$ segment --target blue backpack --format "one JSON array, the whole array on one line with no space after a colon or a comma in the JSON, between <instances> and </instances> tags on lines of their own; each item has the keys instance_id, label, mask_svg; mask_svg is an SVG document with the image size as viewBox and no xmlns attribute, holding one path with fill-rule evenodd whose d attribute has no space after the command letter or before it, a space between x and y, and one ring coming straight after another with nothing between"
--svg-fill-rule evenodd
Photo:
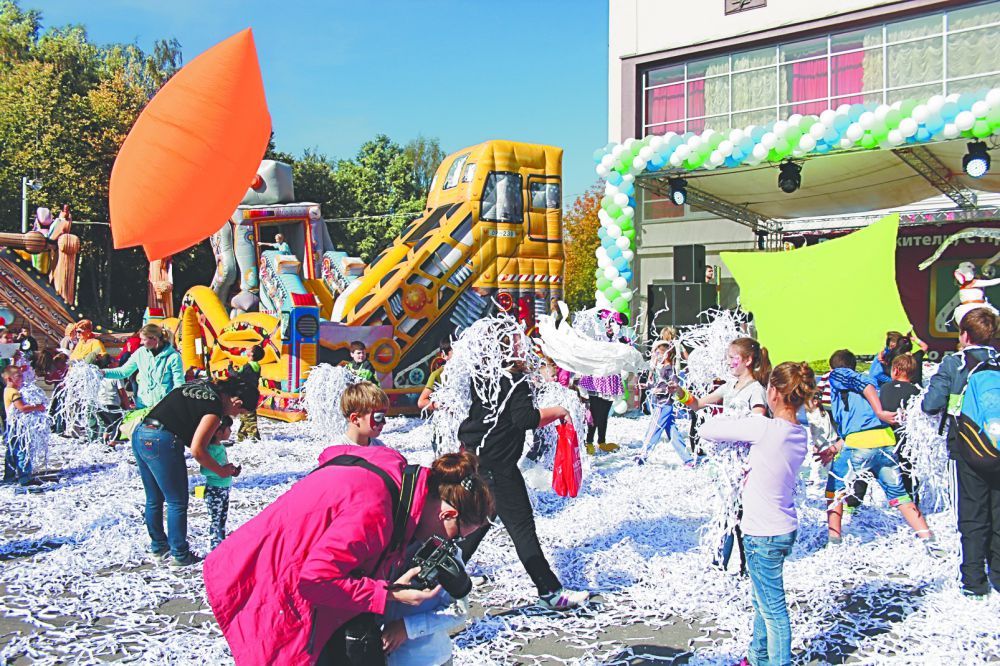
<instances>
[{"instance_id":1,"label":"blue backpack","mask_svg":"<svg viewBox=\"0 0 1000 666\"><path fill-rule=\"evenodd\" d=\"M1000 474L1000 448L997 443L1000 438L1000 366L993 359L979 364L969 373L967 381L960 398L960 412L956 418L955 426L952 430L956 449L965 461L977 472L988 474Z\"/></svg>"}]
</instances>

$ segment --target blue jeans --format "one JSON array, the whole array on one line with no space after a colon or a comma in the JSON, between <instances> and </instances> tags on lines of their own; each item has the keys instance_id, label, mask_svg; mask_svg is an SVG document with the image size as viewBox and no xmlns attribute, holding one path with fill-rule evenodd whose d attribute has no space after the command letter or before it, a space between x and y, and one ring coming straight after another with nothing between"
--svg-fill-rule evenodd
<instances>
[{"instance_id":1,"label":"blue jeans","mask_svg":"<svg viewBox=\"0 0 1000 666\"><path fill-rule=\"evenodd\" d=\"M174 558L182 558L188 555L187 526L188 493L187 470L184 455L184 445L174 434L166 430L141 424L135 430L132 437L132 446L146 495L145 522L152 544L152 550L156 553L164 553L169 549ZM167 533L163 527L163 506L165 500L167 505Z\"/></svg>"},{"instance_id":2,"label":"blue jeans","mask_svg":"<svg viewBox=\"0 0 1000 666\"><path fill-rule=\"evenodd\" d=\"M831 499L846 488L843 479L849 469L858 472L866 470L871 472L885 493L890 506L895 507L912 501L903 483L900 465L894 455L893 447L861 448L845 447L833 462L827 484L827 497Z\"/></svg>"},{"instance_id":3,"label":"blue jeans","mask_svg":"<svg viewBox=\"0 0 1000 666\"><path fill-rule=\"evenodd\" d=\"M30 451L28 447L15 439L8 428L6 435L6 448L3 481L8 482L16 481L23 486L32 480L32 469Z\"/></svg>"},{"instance_id":4,"label":"blue jeans","mask_svg":"<svg viewBox=\"0 0 1000 666\"><path fill-rule=\"evenodd\" d=\"M693 457L685 443L682 435L676 424L676 416L674 404L668 404L662 405L651 405L651 419L640 455L644 458L650 456L665 434L669 437L670 442L681 459L683 463L693 462Z\"/></svg>"},{"instance_id":5,"label":"blue jeans","mask_svg":"<svg viewBox=\"0 0 1000 666\"><path fill-rule=\"evenodd\" d=\"M744 547L746 551L748 571L752 584L752 601L755 611L753 636L747 660L754 666L783 666L791 664L791 631L783 583L783 566L785 558L790 554L797 535L797 530L784 535L765 537L743 536Z\"/></svg>"}]
</instances>

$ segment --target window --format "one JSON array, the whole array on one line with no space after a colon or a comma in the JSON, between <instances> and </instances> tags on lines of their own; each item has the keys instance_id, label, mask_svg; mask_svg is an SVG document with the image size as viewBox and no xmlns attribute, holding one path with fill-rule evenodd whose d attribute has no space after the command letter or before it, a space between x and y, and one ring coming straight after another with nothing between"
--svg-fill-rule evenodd
<instances>
[{"instance_id":1,"label":"window","mask_svg":"<svg viewBox=\"0 0 1000 666\"><path fill-rule=\"evenodd\" d=\"M531 209L559 209L561 206L560 185L556 182L530 182Z\"/></svg>"},{"instance_id":2,"label":"window","mask_svg":"<svg viewBox=\"0 0 1000 666\"><path fill-rule=\"evenodd\" d=\"M466 154L455 159L449 169L442 189L446 190L454 187L458 184L462 169L470 155Z\"/></svg>"},{"instance_id":3,"label":"window","mask_svg":"<svg viewBox=\"0 0 1000 666\"><path fill-rule=\"evenodd\" d=\"M933 95L969 92L996 85L1000 77L1000 64L993 54L993 46L1000 41L1000 0L960 8L724 55L645 70L641 95L644 134L700 132L711 127L718 130L770 123L793 114L815 114L845 104L888 104L907 99L923 100Z\"/></svg>"},{"instance_id":4,"label":"window","mask_svg":"<svg viewBox=\"0 0 1000 666\"><path fill-rule=\"evenodd\" d=\"M487 178L481 199L481 208L480 219L484 221L522 223L524 215L522 180L520 174L508 172L491 172Z\"/></svg>"},{"instance_id":5,"label":"window","mask_svg":"<svg viewBox=\"0 0 1000 666\"><path fill-rule=\"evenodd\" d=\"M466 183L471 182L474 176L475 170L475 163L466 165L461 181L461 182Z\"/></svg>"}]
</instances>

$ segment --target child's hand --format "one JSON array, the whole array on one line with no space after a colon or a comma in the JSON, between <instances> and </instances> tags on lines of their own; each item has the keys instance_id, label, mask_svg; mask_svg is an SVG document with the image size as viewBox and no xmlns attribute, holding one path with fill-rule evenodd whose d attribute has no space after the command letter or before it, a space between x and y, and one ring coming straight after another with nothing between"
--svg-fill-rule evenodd
<instances>
[{"instance_id":1,"label":"child's hand","mask_svg":"<svg viewBox=\"0 0 1000 666\"><path fill-rule=\"evenodd\" d=\"M237 465L233 474L232 475L233 477L237 477L240 475L242 468L240 465Z\"/></svg>"},{"instance_id":2,"label":"child's hand","mask_svg":"<svg viewBox=\"0 0 1000 666\"><path fill-rule=\"evenodd\" d=\"M226 465L222 466L221 471L222 472L218 475L222 478L227 478L239 475L240 468L235 465L231 463L227 463Z\"/></svg>"},{"instance_id":3,"label":"child's hand","mask_svg":"<svg viewBox=\"0 0 1000 666\"><path fill-rule=\"evenodd\" d=\"M878 414L878 418L882 421L890 425L897 425L898 421L896 413L883 410L883 411Z\"/></svg>"},{"instance_id":4,"label":"child's hand","mask_svg":"<svg viewBox=\"0 0 1000 666\"><path fill-rule=\"evenodd\" d=\"M680 389L679 385L675 382L669 382L667 385L667 393L671 395L676 395Z\"/></svg>"},{"instance_id":5,"label":"child's hand","mask_svg":"<svg viewBox=\"0 0 1000 666\"><path fill-rule=\"evenodd\" d=\"M409 638L406 632L404 620L400 619L387 623L382 632L382 639L384 652L388 654L393 652Z\"/></svg>"},{"instance_id":6,"label":"child's hand","mask_svg":"<svg viewBox=\"0 0 1000 666\"><path fill-rule=\"evenodd\" d=\"M843 448L843 440L839 440L835 444L824 449L814 452L814 458L824 465L829 465L836 457Z\"/></svg>"}]
</instances>

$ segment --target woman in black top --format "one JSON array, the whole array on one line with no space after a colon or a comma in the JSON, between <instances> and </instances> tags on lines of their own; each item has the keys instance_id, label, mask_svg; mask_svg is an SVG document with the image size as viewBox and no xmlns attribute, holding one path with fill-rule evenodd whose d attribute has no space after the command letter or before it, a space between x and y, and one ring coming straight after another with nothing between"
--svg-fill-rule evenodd
<instances>
[{"instance_id":1,"label":"woman in black top","mask_svg":"<svg viewBox=\"0 0 1000 666\"><path fill-rule=\"evenodd\" d=\"M510 372L510 377L500 377L500 406L485 405L474 389L469 414L460 426L458 437L467 450L475 452L480 458L480 473L494 493L496 512L507 529L522 563L538 590L541 606L553 610L568 610L587 600L589 593L565 589L545 558L537 536L532 508L523 476L518 467L525 445L525 432L568 417L568 412L562 407L535 408L533 403L531 390L522 369L515 366ZM489 529L489 522L462 542L463 560L468 562Z\"/></svg>"},{"instance_id":2,"label":"woman in black top","mask_svg":"<svg viewBox=\"0 0 1000 666\"><path fill-rule=\"evenodd\" d=\"M200 560L190 552L187 540L188 487L184 448L189 446L196 461L223 478L236 475L237 469L233 464L219 465L208 452L208 446L224 414L231 417L256 407L259 395L256 384L238 376L219 382L201 382L189 383L175 389L155 405L132 435L132 446L146 495L145 519L147 530L152 541L150 551L157 556L164 557L169 552L173 557L172 565L183 566ZM163 527L163 502L167 505L167 533Z\"/></svg>"}]
</instances>

